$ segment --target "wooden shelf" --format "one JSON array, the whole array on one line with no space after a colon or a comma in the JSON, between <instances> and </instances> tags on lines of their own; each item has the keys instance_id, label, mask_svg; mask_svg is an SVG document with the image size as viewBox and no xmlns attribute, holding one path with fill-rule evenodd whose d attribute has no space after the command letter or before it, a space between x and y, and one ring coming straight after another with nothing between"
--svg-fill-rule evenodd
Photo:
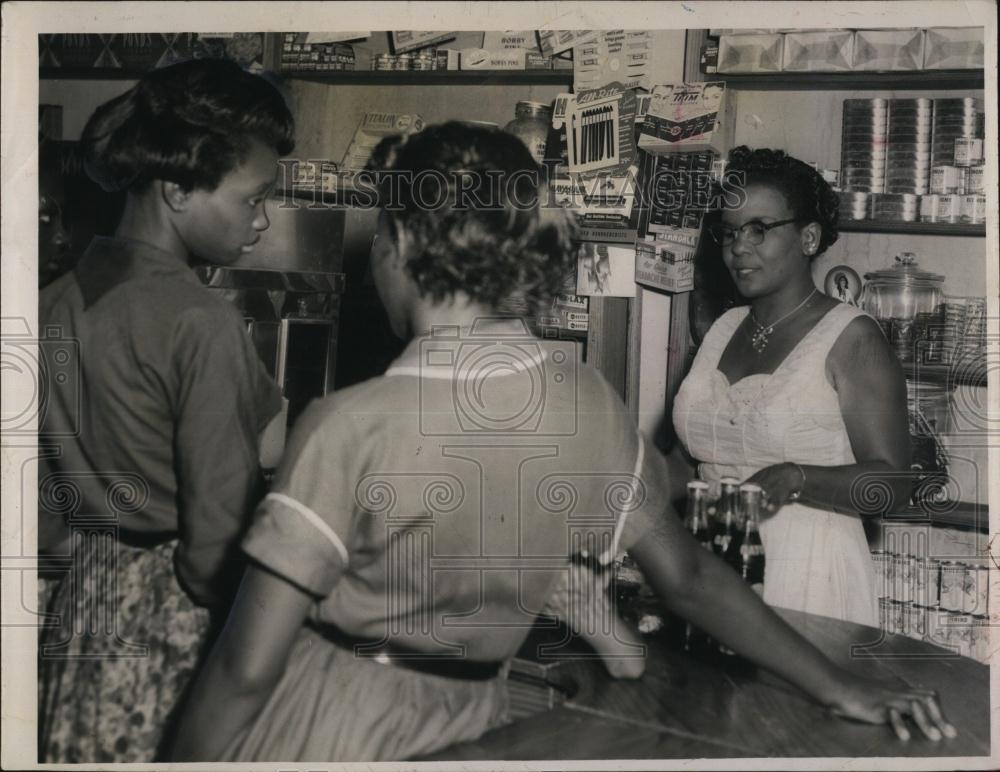
<instances>
[{"instance_id":1,"label":"wooden shelf","mask_svg":"<svg viewBox=\"0 0 1000 772\"><path fill-rule=\"evenodd\" d=\"M467 70L463 71L443 70L419 71L376 71L362 70L324 71L320 72L283 70L282 74L285 78L333 84L396 85L515 85L548 84L570 86L573 81L573 69L553 70Z\"/></svg>"},{"instance_id":2,"label":"wooden shelf","mask_svg":"<svg viewBox=\"0 0 1000 772\"><path fill-rule=\"evenodd\" d=\"M982 358L966 359L954 364L912 364L904 366L906 376L913 380L955 386L961 385L987 387L987 364L985 354Z\"/></svg>"},{"instance_id":3,"label":"wooden shelf","mask_svg":"<svg viewBox=\"0 0 1000 772\"><path fill-rule=\"evenodd\" d=\"M804 73L790 72L747 74L711 74L701 76L706 80L722 80L731 88L747 90L879 90L984 89L984 70L926 70L921 71L863 72L824 72Z\"/></svg>"},{"instance_id":4,"label":"wooden shelf","mask_svg":"<svg viewBox=\"0 0 1000 772\"><path fill-rule=\"evenodd\" d=\"M847 220L838 222L838 231L844 232L881 233L980 237L986 236L985 224L905 222L889 222L870 220L859 221Z\"/></svg>"}]
</instances>

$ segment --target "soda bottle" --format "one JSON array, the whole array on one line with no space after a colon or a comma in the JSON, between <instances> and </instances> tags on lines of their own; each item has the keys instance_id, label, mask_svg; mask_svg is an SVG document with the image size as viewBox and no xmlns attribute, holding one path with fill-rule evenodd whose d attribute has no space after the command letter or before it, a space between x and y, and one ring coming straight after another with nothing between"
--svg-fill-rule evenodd
<instances>
[{"instance_id":1,"label":"soda bottle","mask_svg":"<svg viewBox=\"0 0 1000 772\"><path fill-rule=\"evenodd\" d=\"M759 595L763 595L765 571L765 554L759 531L759 520L762 495L762 488L756 484L746 483L740 486L740 498L745 517L745 522L742 543L740 549L742 579L751 586Z\"/></svg>"},{"instance_id":2,"label":"soda bottle","mask_svg":"<svg viewBox=\"0 0 1000 772\"><path fill-rule=\"evenodd\" d=\"M684 521L684 527L694 536L695 540L705 548L712 552L712 537L708 517L708 500L709 486L705 481L693 480L687 483L687 494L686 515ZM689 652L704 650L708 645L707 635L686 621L684 631L683 649Z\"/></svg>"},{"instance_id":3,"label":"soda bottle","mask_svg":"<svg viewBox=\"0 0 1000 772\"><path fill-rule=\"evenodd\" d=\"M717 517L712 539L714 550L724 561L735 569L739 571L739 546L741 539L739 498L739 481L734 478L725 477L721 479L721 496L717 506Z\"/></svg>"},{"instance_id":4,"label":"soda bottle","mask_svg":"<svg viewBox=\"0 0 1000 772\"><path fill-rule=\"evenodd\" d=\"M709 487L707 483L699 480L692 480L687 485L687 497L686 514L684 522L684 526L702 546L712 549L712 541L707 512Z\"/></svg>"}]
</instances>

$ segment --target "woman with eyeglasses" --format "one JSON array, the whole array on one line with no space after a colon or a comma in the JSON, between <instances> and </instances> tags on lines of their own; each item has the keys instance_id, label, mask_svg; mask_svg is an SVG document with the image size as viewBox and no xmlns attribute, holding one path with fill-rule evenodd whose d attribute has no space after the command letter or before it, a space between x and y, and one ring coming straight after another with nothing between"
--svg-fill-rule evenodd
<instances>
[{"instance_id":1,"label":"woman with eyeglasses","mask_svg":"<svg viewBox=\"0 0 1000 772\"><path fill-rule=\"evenodd\" d=\"M812 281L812 262L837 239L838 197L813 168L781 151L740 147L730 153L720 221L710 226L710 234L722 247L723 259L740 293L751 302L723 314L710 329L674 402L673 419L679 438L699 466L699 477L712 483L728 476L762 485L767 501L760 529L767 559L763 598L769 604L876 626L878 622L873 566L862 520L908 504L909 439L904 373L875 321L860 310L821 293Z\"/></svg>"}]
</instances>

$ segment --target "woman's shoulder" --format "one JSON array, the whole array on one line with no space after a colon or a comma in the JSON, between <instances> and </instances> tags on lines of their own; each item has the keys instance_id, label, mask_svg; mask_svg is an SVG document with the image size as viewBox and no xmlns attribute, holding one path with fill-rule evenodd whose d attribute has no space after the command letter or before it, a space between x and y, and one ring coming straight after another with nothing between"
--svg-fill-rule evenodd
<instances>
[{"instance_id":1,"label":"woman's shoulder","mask_svg":"<svg viewBox=\"0 0 1000 772\"><path fill-rule=\"evenodd\" d=\"M749 313L749 305L742 305L729 309L717 318L706 333L699 350L699 355L706 351L716 351L720 354L738 327Z\"/></svg>"}]
</instances>

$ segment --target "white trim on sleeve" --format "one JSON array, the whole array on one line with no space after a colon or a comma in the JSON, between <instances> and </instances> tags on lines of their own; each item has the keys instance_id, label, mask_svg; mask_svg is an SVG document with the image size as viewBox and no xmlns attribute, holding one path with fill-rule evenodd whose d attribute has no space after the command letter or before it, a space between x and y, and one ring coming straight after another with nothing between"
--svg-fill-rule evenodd
<instances>
[{"instance_id":1,"label":"white trim on sleeve","mask_svg":"<svg viewBox=\"0 0 1000 772\"><path fill-rule=\"evenodd\" d=\"M346 565L349 561L348 551L344 543L328 524L316 513L312 509L300 502L284 494L272 492L265 495L265 500L272 499L281 503L301 515L326 537L338 552Z\"/></svg>"},{"instance_id":2,"label":"white trim on sleeve","mask_svg":"<svg viewBox=\"0 0 1000 772\"><path fill-rule=\"evenodd\" d=\"M606 566L610 564L618 554L620 541L628 514L634 506L634 502L638 496L645 451L645 444L641 433L637 433L638 447L637 457L631 483L632 496L630 501L631 505L624 508L618 515L611 547L600 556L600 563Z\"/></svg>"}]
</instances>

